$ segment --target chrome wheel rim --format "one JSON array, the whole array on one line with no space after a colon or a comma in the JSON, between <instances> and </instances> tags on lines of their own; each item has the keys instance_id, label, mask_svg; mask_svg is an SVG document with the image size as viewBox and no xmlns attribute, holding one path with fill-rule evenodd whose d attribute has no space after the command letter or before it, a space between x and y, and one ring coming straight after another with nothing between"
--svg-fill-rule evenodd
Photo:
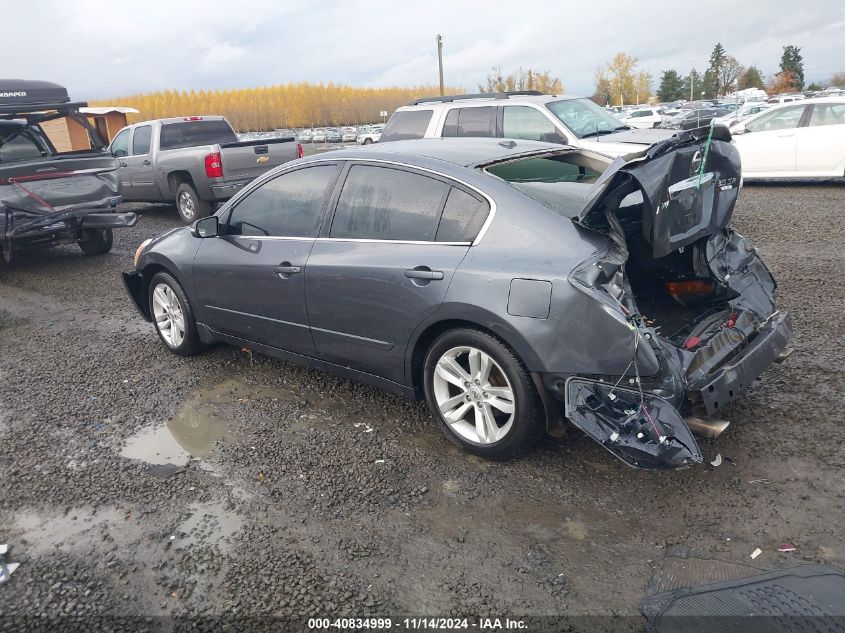
<instances>
[{"instance_id":1,"label":"chrome wheel rim","mask_svg":"<svg viewBox=\"0 0 845 633\"><path fill-rule=\"evenodd\" d=\"M185 333L185 321L183 311L176 295L171 287L164 283L160 283L154 288L152 296L153 312L156 327L167 345L172 348L178 348L184 339Z\"/></svg>"},{"instance_id":2,"label":"chrome wheel rim","mask_svg":"<svg viewBox=\"0 0 845 633\"><path fill-rule=\"evenodd\" d=\"M452 430L465 440L477 444L491 444L502 440L511 430L515 413L515 396L511 384L501 366L488 354L479 349L469 346L459 346L446 351L437 362L433 378L433 393L440 413Z\"/></svg>"},{"instance_id":3,"label":"chrome wheel rim","mask_svg":"<svg viewBox=\"0 0 845 633\"><path fill-rule=\"evenodd\" d=\"M178 200L180 211L185 218L189 219L193 217L195 212L194 203L192 196L188 192L184 191L179 194Z\"/></svg>"}]
</instances>

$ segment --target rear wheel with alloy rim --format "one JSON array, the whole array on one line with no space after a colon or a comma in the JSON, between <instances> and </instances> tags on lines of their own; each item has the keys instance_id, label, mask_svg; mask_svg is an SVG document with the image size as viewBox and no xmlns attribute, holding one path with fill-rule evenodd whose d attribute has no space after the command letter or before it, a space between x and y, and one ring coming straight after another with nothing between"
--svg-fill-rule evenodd
<instances>
[{"instance_id":1,"label":"rear wheel with alloy rim","mask_svg":"<svg viewBox=\"0 0 845 633\"><path fill-rule=\"evenodd\" d=\"M200 199L196 191L189 183L184 182L178 185L176 192L176 207L180 217L185 224L191 224L196 220L209 215L211 211L211 207L209 203Z\"/></svg>"},{"instance_id":2,"label":"rear wheel with alloy rim","mask_svg":"<svg viewBox=\"0 0 845 633\"><path fill-rule=\"evenodd\" d=\"M188 356L196 354L204 347L199 338L193 313L186 295L176 280L167 273L157 273L150 282L148 298L151 316L158 334L169 350L178 355Z\"/></svg>"},{"instance_id":3,"label":"rear wheel with alloy rim","mask_svg":"<svg viewBox=\"0 0 845 633\"><path fill-rule=\"evenodd\" d=\"M425 361L424 374L426 399L436 419L450 439L472 453L492 458L509 456L531 446L542 433L542 410L538 395L528 372L512 351L495 338L485 333L469 329L447 331L432 344Z\"/></svg>"}]
</instances>

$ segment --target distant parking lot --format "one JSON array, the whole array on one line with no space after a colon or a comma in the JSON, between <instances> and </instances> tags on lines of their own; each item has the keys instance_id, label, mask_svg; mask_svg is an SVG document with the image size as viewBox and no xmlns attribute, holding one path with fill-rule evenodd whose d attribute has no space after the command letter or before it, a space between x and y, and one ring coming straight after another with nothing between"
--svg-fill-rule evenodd
<instances>
[{"instance_id":1,"label":"distant parking lot","mask_svg":"<svg viewBox=\"0 0 845 633\"><path fill-rule=\"evenodd\" d=\"M0 541L11 543L19 570L0 590L2 615L236 615L293 617L312 613L485 615L618 614L635 629L641 624L638 609L655 566L672 546L682 546L747 565L756 547L764 552L752 564L770 568L806 560L845 565L845 438L841 342L845 326L843 186L746 186L735 213L736 228L756 241L780 285L780 303L794 315L796 351L785 364L771 367L725 415L734 423L718 440L702 441L706 465L681 472L633 471L573 429L566 440L549 440L525 458L507 462L486 461L458 452L434 425L423 406L374 389L225 346L197 358L176 358L159 345L151 326L138 318L119 281L140 242L180 223L171 205L125 205L143 216L136 227L115 233L115 249L104 257L84 258L75 247L56 248L0 269ZM331 149L333 145L307 144L307 153ZM798 547L792 554L776 551L784 541ZM176 473L155 466L174 463ZM721 466L707 466L720 454Z\"/></svg>"}]
</instances>

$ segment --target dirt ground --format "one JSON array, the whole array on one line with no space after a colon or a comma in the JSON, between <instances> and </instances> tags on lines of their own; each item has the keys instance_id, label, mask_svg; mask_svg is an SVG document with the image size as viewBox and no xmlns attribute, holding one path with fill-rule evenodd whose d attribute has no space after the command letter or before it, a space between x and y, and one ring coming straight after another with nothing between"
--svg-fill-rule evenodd
<instances>
[{"instance_id":1,"label":"dirt ground","mask_svg":"<svg viewBox=\"0 0 845 633\"><path fill-rule=\"evenodd\" d=\"M746 562L758 546L763 552L753 563L766 568L817 560L845 567L845 353L845 186L746 186L734 216L737 229L754 239L779 283L779 304L793 313L795 352L784 365L772 366L724 415L734 422L719 440L700 442L709 462L721 453L723 464L676 472L632 471L573 428L566 440L548 440L525 458L498 464L464 454L443 438L423 406L374 389L225 346L197 358L179 358L168 353L126 297L118 273L129 268L137 244L179 223L172 206L134 205L143 217L135 228L118 232L110 255L85 259L75 247L60 248L0 269L0 542L11 545L7 560L21 565L0 589L0 630L54 629L57 615L65 628L91 629L92 617L101 616L100 625L170 629L186 622L162 616L192 617L199 628L216 616L293 619L344 614L491 617L614 615L633 630L642 627L639 606L654 568L672 545L684 545L729 561ZM169 476L150 465L169 463L180 468ZM794 553L778 553L781 542L798 546Z\"/></svg>"}]
</instances>

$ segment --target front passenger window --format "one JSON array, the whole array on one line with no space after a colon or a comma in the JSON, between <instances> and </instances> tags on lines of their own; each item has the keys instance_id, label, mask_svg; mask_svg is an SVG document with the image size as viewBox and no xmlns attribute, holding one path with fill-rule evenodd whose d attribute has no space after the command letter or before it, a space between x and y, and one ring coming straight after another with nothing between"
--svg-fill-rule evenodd
<instances>
[{"instance_id":1,"label":"front passenger window","mask_svg":"<svg viewBox=\"0 0 845 633\"><path fill-rule=\"evenodd\" d=\"M122 131L113 139L111 147L111 153L116 157L126 157L129 153L129 144L130 130L126 129Z\"/></svg>"},{"instance_id":2,"label":"front passenger window","mask_svg":"<svg viewBox=\"0 0 845 633\"><path fill-rule=\"evenodd\" d=\"M289 237L316 237L319 227L323 202L338 173L337 165L318 165L286 173L263 183L238 202L231 213L226 232L230 235Z\"/></svg>"},{"instance_id":3,"label":"front passenger window","mask_svg":"<svg viewBox=\"0 0 845 633\"><path fill-rule=\"evenodd\" d=\"M804 104L773 109L761 116L756 120L745 124L746 130L753 132L772 131L797 128L805 108Z\"/></svg>"},{"instance_id":4,"label":"front passenger window","mask_svg":"<svg viewBox=\"0 0 845 633\"><path fill-rule=\"evenodd\" d=\"M540 112L533 108L526 106L505 106L503 116L503 137L509 138L553 142L563 142L553 123Z\"/></svg>"}]
</instances>

